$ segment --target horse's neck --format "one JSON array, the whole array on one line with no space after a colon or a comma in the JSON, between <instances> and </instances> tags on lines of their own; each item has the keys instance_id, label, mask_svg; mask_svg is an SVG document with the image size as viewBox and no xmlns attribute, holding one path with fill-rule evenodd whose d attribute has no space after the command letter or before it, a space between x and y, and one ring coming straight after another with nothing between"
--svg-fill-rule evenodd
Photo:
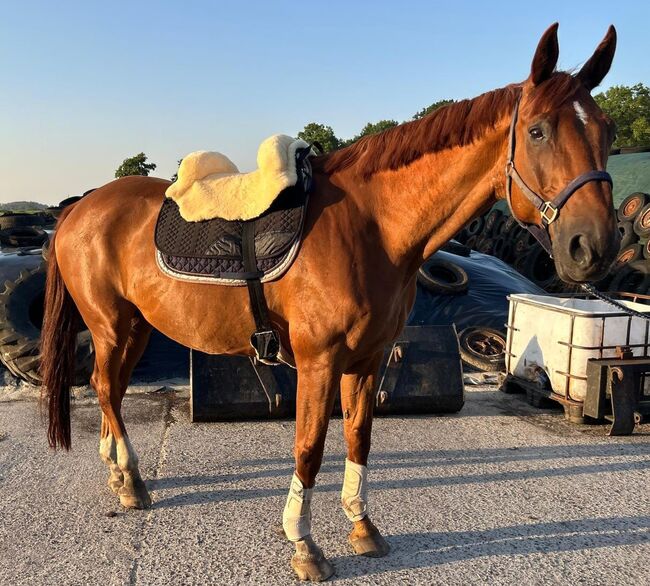
<instances>
[{"instance_id":1,"label":"horse's neck","mask_svg":"<svg viewBox=\"0 0 650 586\"><path fill-rule=\"evenodd\" d=\"M422 261L455 235L472 219L495 200L495 192L503 192L505 181L504 172L507 122L505 121L472 144L427 154L401 169L378 172L365 183L354 178L354 167L344 173L348 177L341 177L346 190L359 208L367 212L379 228L387 255L393 265L404 268L408 272L414 272Z\"/></svg>"}]
</instances>

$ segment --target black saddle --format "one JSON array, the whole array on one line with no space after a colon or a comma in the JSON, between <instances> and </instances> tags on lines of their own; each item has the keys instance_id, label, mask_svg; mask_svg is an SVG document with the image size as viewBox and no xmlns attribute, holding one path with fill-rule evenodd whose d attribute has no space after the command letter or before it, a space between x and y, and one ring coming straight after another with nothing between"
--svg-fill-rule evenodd
<instances>
[{"instance_id":1,"label":"black saddle","mask_svg":"<svg viewBox=\"0 0 650 586\"><path fill-rule=\"evenodd\" d=\"M254 230L255 253L260 280L264 282L279 278L285 273L297 255L301 236L307 198L306 191L297 185L284 190L265 213L259 217L248 221L229 221L219 218L196 222L187 222L182 218L177 203L170 199L165 199L158 217L155 233L155 243L158 254L158 264L163 271L170 276L185 280L216 283L234 286L245 286L249 271L245 267L242 241L245 225Z\"/></svg>"}]
</instances>

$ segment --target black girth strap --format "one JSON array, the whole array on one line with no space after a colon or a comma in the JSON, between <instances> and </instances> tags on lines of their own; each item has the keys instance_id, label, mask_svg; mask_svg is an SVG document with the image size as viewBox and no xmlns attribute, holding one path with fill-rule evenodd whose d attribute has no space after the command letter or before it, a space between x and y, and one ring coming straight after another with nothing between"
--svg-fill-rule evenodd
<instances>
[{"instance_id":1,"label":"black girth strap","mask_svg":"<svg viewBox=\"0 0 650 586\"><path fill-rule=\"evenodd\" d=\"M258 270L255 246L255 232L256 218L243 223L242 230L242 259L246 274L237 276L246 279L256 330L249 339L258 360L267 364L275 365L279 364L278 356L280 352L280 337L278 331L274 329L270 319L261 281L263 273ZM308 158L314 154L311 146L296 150L296 165L297 181L296 186L307 194L311 191L312 183L311 165Z\"/></svg>"},{"instance_id":2,"label":"black girth strap","mask_svg":"<svg viewBox=\"0 0 650 586\"><path fill-rule=\"evenodd\" d=\"M242 229L242 254L244 267L246 271L245 277L251 303L251 308L255 322L256 330L251 336L250 341L251 345L255 351L257 359L267 363L276 363L280 347L280 340L279 333L273 327L271 323L261 281L262 274L258 269L255 248L255 219L244 222Z\"/></svg>"},{"instance_id":3,"label":"black girth strap","mask_svg":"<svg viewBox=\"0 0 650 586\"><path fill-rule=\"evenodd\" d=\"M531 189L525 182L516 169L514 161L516 142L515 132L517 122L520 97L515 104L511 121L509 134L508 157L506 165L506 199L512 215L520 225L529 231L538 241L552 258L552 249L550 237L548 231L548 226L557 219L561 209L568 199L585 184L594 181L604 181L613 184L612 178L606 171L596 170L590 170L573 179L560 193L550 200L545 200ZM512 204L512 183L513 179L525 197L539 210L541 217L541 227L535 224L530 224L521 220L516 216Z\"/></svg>"}]
</instances>

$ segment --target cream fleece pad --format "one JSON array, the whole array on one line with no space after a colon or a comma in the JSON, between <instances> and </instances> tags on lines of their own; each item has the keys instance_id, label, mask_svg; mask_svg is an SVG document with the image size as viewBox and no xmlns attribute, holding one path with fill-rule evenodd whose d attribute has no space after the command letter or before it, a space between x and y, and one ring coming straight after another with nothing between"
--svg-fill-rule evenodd
<instances>
[{"instance_id":1,"label":"cream fleece pad","mask_svg":"<svg viewBox=\"0 0 650 586\"><path fill-rule=\"evenodd\" d=\"M228 220L246 220L254 218L266 211L284 188L297 184L297 177L295 156L297 149L310 147L305 141L278 134L265 139L259 147L257 158L258 169L249 173L240 174L235 164L224 155L216 152L200 151L191 153L184 158L178 170L178 179L166 190L166 195L178 204L181 216L187 221L200 221L218 217Z\"/></svg>"}]
</instances>

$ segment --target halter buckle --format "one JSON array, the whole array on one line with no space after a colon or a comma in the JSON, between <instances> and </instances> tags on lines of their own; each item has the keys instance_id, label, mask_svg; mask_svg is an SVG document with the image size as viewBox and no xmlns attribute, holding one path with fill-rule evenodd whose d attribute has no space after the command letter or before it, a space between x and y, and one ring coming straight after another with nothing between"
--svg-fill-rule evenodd
<instances>
[{"instance_id":1,"label":"halter buckle","mask_svg":"<svg viewBox=\"0 0 650 586\"><path fill-rule=\"evenodd\" d=\"M540 210L541 217L542 219L542 223L546 226L550 225L551 223L555 221L559 213L559 208L555 206L552 202L546 200Z\"/></svg>"}]
</instances>

